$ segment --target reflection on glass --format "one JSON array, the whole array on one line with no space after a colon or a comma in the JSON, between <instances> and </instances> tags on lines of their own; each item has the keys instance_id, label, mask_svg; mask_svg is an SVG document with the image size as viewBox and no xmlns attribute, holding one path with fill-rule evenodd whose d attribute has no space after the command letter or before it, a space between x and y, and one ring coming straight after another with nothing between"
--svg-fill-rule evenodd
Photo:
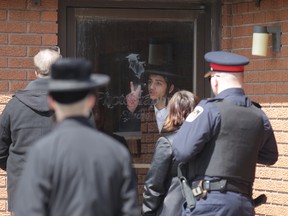
<instances>
[{"instance_id":1,"label":"reflection on glass","mask_svg":"<svg viewBox=\"0 0 288 216\"><path fill-rule=\"evenodd\" d=\"M133 81L135 90L141 84L141 93L140 106L146 106L150 104L149 96L147 96L147 85L142 78L148 61L149 49L149 40L154 37L159 38L164 40L168 39L173 42L174 48L173 57L177 67L177 73L184 78L175 84L177 89L184 89L192 91L193 55L193 40L194 30L193 19L187 18L182 18L181 10L177 16L169 17L169 14L163 12L164 16L149 14L148 12L127 14L115 18L112 14L103 16L87 14L83 13L77 17L77 56L85 57L92 61L95 66L95 72L104 73L110 75L111 79L110 85L99 93L98 102L102 108L100 109L104 119L103 124L105 129L113 132L128 131L140 131L140 124L141 114L138 110L133 113L127 111L126 95L131 91L129 82Z\"/></svg>"}]
</instances>

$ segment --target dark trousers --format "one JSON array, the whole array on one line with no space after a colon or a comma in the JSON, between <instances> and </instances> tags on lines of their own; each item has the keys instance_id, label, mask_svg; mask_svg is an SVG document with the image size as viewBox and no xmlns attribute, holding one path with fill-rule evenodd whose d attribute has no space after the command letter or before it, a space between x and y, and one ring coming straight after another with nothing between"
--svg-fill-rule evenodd
<instances>
[{"instance_id":1,"label":"dark trousers","mask_svg":"<svg viewBox=\"0 0 288 216\"><path fill-rule=\"evenodd\" d=\"M216 191L210 191L205 199L201 199L196 203L196 207L192 210L185 208L184 204L184 209L181 216L239 216L254 216L255 214L253 203L251 198L242 195L238 193L231 192L227 192L223 193Z\"/></svg>"}]
</instances>

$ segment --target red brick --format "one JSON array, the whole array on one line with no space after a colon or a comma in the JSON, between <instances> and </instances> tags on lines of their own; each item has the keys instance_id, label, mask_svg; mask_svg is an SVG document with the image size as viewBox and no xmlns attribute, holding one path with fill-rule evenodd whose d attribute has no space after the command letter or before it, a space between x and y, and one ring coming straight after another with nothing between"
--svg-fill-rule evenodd
<instances>
[{"instance_id":1,"label":"red brick","mask_svg":"<svg viewBox=\"0 0 288 216\"><path fill-rule=\"evenodd\" d=\"M8 42L8 34L0 34L0 44L2 45L3 44L7 44Z\"/></svg>"},{"instance_id":2,"label":"red brick","mask_svg":"<svg viewBox=\"0 0 288 216\"><path fill-rule=\"evenodd\" d=\"M58 17L58 15L56 11L45 11L41 13L41 20L43 21L52 22L56 22L58 19L57 15Z\"/></svg>"},{"instance_id":3,"label":"red brick","mask_svg":"<svg viewBox=\"0 0 288 216\"><path fill-rule=\"evenodd\" d=\"M233 7L232 8L232 14L235 15L247 12L249 7L249 4L245 2L246 3L234 3Z\"/></svg>"},{"instance_id":4,"label":"red brick","mask_svg":"<svg viewBox=\"0 0 288 216\"><path fill-rule=\"evenodd\" d=\"M271 2L272 8L275 9L281 9L283 6L283 0L270 0Z\"/></svg>"},{"instance_id":5,"label":"red brick","mask_svg":"<svg viewBox=\"0 0 288 216\"><path fill-rule=\"evenodd\" d=\"M35 79L36 78L35 74L35 70L34 69L32 70L27 70L27 80L29 80L30 81Z\"/></svg>"},{"instance_id":6,"label":"red brick","mask_svg":"<svg viewBox=\"0 0 288 216\"><path fill-rule=\"evenodd\" d=\"M256 22L254 20L254 14L244 14L246 15L242 15L242 23L244 24L248 24Z\"/></svg>"},{"instance_id":7,"label":"red brick","mask_svg":"<svg viewBox=\"0 0 288 216\"><path fill-rule=\"evenodd\" d=\"M12 59L8 59L8 66L11 68L33 68L33 59L31 58L10 58Z\"/></svg>"},{"instance_id":8,"label":"red brick","mask_svg":"<svg viewBox=\"0 0 288 216\"><path fill-rule=\"evenodd\" d=\"M40 12L38 11L31 11L15 10L11 10L9 13L9 20L24 21L40 21Z\"/></svg>"},{"instance_id":9,"label":"red brick","mask_svg":"<svg viewBox=\"0 0 288 216\"><path fill-rule=\"evenodd\" d=\"M222 8L222 15L225 15L223 16L227 15L231 15L232 13L232 8L230 4L224 4L223 2L222 6L221 10Z\"/></svg>"},{"instance_id":10,"label":"red brick","mask_svg":"<svg viewBox=\"0 0 288 216\"><path fill-rule=\"evenodd\" d=\"M4 70L0 70L0 74L1 80L26 80L27 78L27 72L22 70L16 70L6 69L2 69Z\"/></svg>"},{"instance_id":11,"label":"red brick","mask_svg":"<svg viewBox=\"0 0 288 216\"><path fill-rule=\"evenodd\" d=\"M283 102L288 101L288 96L284 95L276 95L272 97L271 97L269 102L273 104L278 103L282 104Z\"/></svg>"},{"instance_id":12,"label":"red brick","mask_svg":"<svg viewBox=\"0 0 288 216\"><path fill-rule=\"evenodd\" d=\"M232 37L236 37L234 38L244 36L249 36L251 37L253 33L253 29L252 27L240 26L238 27L232 28ZM251 44L250 46L252 45L252 41L251 40Z\"/></svg>"},{"instance_id":13,"label":"red brick","mask_svg":"<svg viewBox=\"0 0 288 216\"><path fill-rule=\"evenodd\" d=\"M222 26L227 27L227 26L231 26L231 17L226 15L223 15L222 18Z\"/></svg>"},{"instance_id":14,"label":"red brick","mask_svg":"<svg viewBox=\"0 0 288 216\"><path fill-rule=\"evenodd\" d=\"M232 16L232 25L234 26L238 26L243 24L243 17L240 13L239 15L236 15Z\"/></svg>"},{"instance_id":15,"label":"red brick","mask_svg":"<svg viewBox=\"0 0 288 216\"><path fill-rule=\"evenodd\" d=\"M8 59L6 58L1 57L0 60L0 68L3 68L8 66Z\"/></svg>"},{"instance_id":16,"label":"red brick","mask_svg":"<svg viewBox=\"0 0 288 216\"><path fill-rule=\"evenodd\" d=\"M271 10L272 6L272 1L270 0L268 1L261 1L259 9L261 9L263 11Z\"/></svg>"},{"instance_id":17,"label":"red brick","mask_svg":"<svg viewBox=\"0 0 288 216\"><path fill-rule=\"evenodd\" d=\"M13 92L20 90L25 88L29 82L30 81L12 81L10 85L10 91Z\"/></svg>"},{"instance_id":18,"label":"red brick","mask_svg":"<svg viewBox=\"0 0 288 216\"><path fill-rule=\"evenodd\" d=\"M29 54L26 54L30 57L34 57L39 51L43 49L48 48L47 46L32 46L28 47L28 52L27 53Z\"/></svg>"},{"instance_id":19,"label":"red brick","mask_svg":"<svg viewBox=\"0 0 288 216\"><path fill-rule=\"evenodd\" d=\"M42 38L42 45L56 46L58 43L58 39L57 35L43 35Z\"/></svg>"},{"instance_id":20,"label":"red brick","mask_svg":"<svg viewBox=\"0 0 288 216\"><path fill-rule=\"evenodd\" d=\"M5 93L9 91L9 86L7 81L1 81L0 79L0 92L5 92Z\"/></svg>"},{"instance_id":21,"label":"red brick","mask_svg":"<svg viewBox=\"0 0 288 216\"><path fill-rule=\"evenodd\" d=\"M26 0L1 0L0 3L0 8L7 9L21 9L26 8Z\"/></svg>"},{"instance_id":22,"label":"red brick","mask_svg":"<svg viewBox=\"0 0 288 216\"><path fill-rule=\"evenodd\" d=\"M288 83L278 83L277 86L277 93L280 94L287 94L288 92Z\"/></svg>"},{"instance_id":23,"label":"red brick","mask_svg":"<svg viewBox=\"0 0 288 216\"><path fill-rule=\"evenodd\" d=\"M27 8L29 9L44 10L54 10L58 9L58 0L42 0L40 6L36 5L38 6L33 5L32 1L28 1L28 5Z\"/></svg>"},{"instance_id":24,"label":"red brick","mask_svg":"<svg viewBox=\"0 0 288 216\"><path fill-rule=\"evenodd\" d=\"M7 11L5 10L0 10L0 20L7 20Z\"/></svg>"},{"instance_id":25,"label":"red brick","mask_svg":"<svg viewBox=\"0 0 288 216\"><path fill-rule=\"evenodd\" d=\"M229 27L223 27L222 30L222 36L223 38L228 37L228 38L231 37L232 32L231 34L231 28Z\"/></svg>"},{"instance_id":26,"label":"red brick","mask_svg":"<svg viewBox=\"0 0 288 216\"><path fill-rule=\"evenodd\" d=\"M242 38L237 38L232 40L232 49L246 48L250 48L252 44L252 38L248 38L244 37Z\"/></svg>"},{"instance_id":27,"label":"red brick","mask_svg":"<svg viewBox=\"0 0 288 216\"><path fill-rule=\"evenodd\" d=\"M27 47L20 46L22 47L18 46L0 46L0 56L6 56L19 57L23 57L27 55L26 48Z\"/></svg>"},{"instance_id":28,"label":"red brick","mask_svg":"<svg viewBox=\"0 0 288 216\"><path fill-rule=\"evenodd\" d=\"M28 24L29 26L29 32L32 33L41 33L54 34L58 32L58 25L55 23L32 23Z\"/></svg>"},{"instance_id":29,"label":"red brick","mask_svg":"<svg viewBox=\"0 0 288 216\"><path fill-rule=\"evenodd\" d=\"M264 94L276 94L277 92L278 85L275 83L271 83L273 84L265 84L264 87Z\"/></svg>"},{"instance_id":30,"label":"red brick","mask_svg":"<svg viewBox=\"0 0 288 216\"><path fill-rule=\"evenodd\" d=\"M277 70L281 69L286 70L288 65L287 60L285 59L272 59L269 61L265 61L265 69L268 70L272 70L279 69Z\"/></svg>"},{"instance_id":31,"label":"red brick","mask_svg":"<svg viewBox=\"0 0 288 216\"><path fill-rule=\"evenodd\" d=\"M259 23L263 23L265 20L265 12L261 12L261 11L258 13L253 14L253 19L255 24ZM252 25L252 22L251 23Z\"/></svg>"},{"instance_id":32,"label":"red brick","mask_svg":"<svg viewBox=\"0 0 288 216\"><path fill-rule=\"evenodd\" d=\"M6 32L9 33L13 33L11 32L18 33L22 33L26 32L26 23L12 22L0 22L0 28L2 33Z\"/></svg>"},{"instance_id":33,"label":"red brick","mask_svg":"<svg viewBox=\"0 0 288 216\"><path fill-rule=\"evenodd\" d=\"M28 45L40 45L41 43L41 36L39 35L20 35L16 34L18 35L11 35L10 38L10 42L11 44Z\"/></svg>"}]
</instances>

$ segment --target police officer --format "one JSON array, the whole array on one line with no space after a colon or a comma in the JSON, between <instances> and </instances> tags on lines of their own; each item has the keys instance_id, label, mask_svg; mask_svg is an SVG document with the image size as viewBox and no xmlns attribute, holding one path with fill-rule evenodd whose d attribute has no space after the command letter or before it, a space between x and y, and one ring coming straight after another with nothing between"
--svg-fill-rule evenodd
<instances>
[{"instance_id":1,"label":"police officer","mask_svg":"<svg viewBox=\"0 0 288 216\"><path fill-rule=\"evenodd\" d=\"M255 106L249 98L245 96L243 88L244 70L244 65L249 64L249 59L241 55L220 51L205 53L205 60L210 63L210 71L204 76L210 78L211 88L216 97L202 100L191 114L187 118L175 137L174 142L178 145L173 145L173 149L176 160L181 162L185 162L189 165L188 176L187 176L191 183L193 196L195 201L195 207L184 205L184 215L197 215L246 216L255 215L252 197L252 187L255 176L256 163L268 165L272 165L278 160L278 152L273 130L269 121L265 114L260 108Z\"/></svg>"}]
</instances>

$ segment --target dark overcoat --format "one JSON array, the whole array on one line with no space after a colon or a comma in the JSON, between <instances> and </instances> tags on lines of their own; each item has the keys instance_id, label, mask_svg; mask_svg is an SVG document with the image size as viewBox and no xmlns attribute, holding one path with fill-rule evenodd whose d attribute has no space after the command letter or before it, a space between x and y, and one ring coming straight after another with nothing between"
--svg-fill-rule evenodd
<instances>
[{"instance_id":1,"label":"dark overcoat","mask_svg":"<svg viewBox=\"0 0 288 216\"><path fill-rule=\"evenodd\" d=\"M116 216L120 215L131 216L135 216L139 215L137 198L136 185L132 170L129 152L125 147L114 139L102 133L97 131L89 125L88 120L82 117L66 118L56 126L53 131L38 142L34 146L29 153L17 192L16 209L16 215L22 216L25 215L34 216L42 215L65 216L93 216L97 215L106 216Z\"/></svg>"},{"instance_id":2,"label":"dark overcoat","mask_svg":"<svg viewBox=\"0 0 288 216\"><path fill-rule=\"evenodd\" d=\"M176 132L160 137L156 143L155 150L151 164L151 166L147 174L144 185L143 201L142 210L142 215L157 216L181 216L182 211L181 207L185 200L182 194L180 185L177 174L177 169L178 163L174 159L172 151L173 139Z\"/></svg>"}]
</instances>

